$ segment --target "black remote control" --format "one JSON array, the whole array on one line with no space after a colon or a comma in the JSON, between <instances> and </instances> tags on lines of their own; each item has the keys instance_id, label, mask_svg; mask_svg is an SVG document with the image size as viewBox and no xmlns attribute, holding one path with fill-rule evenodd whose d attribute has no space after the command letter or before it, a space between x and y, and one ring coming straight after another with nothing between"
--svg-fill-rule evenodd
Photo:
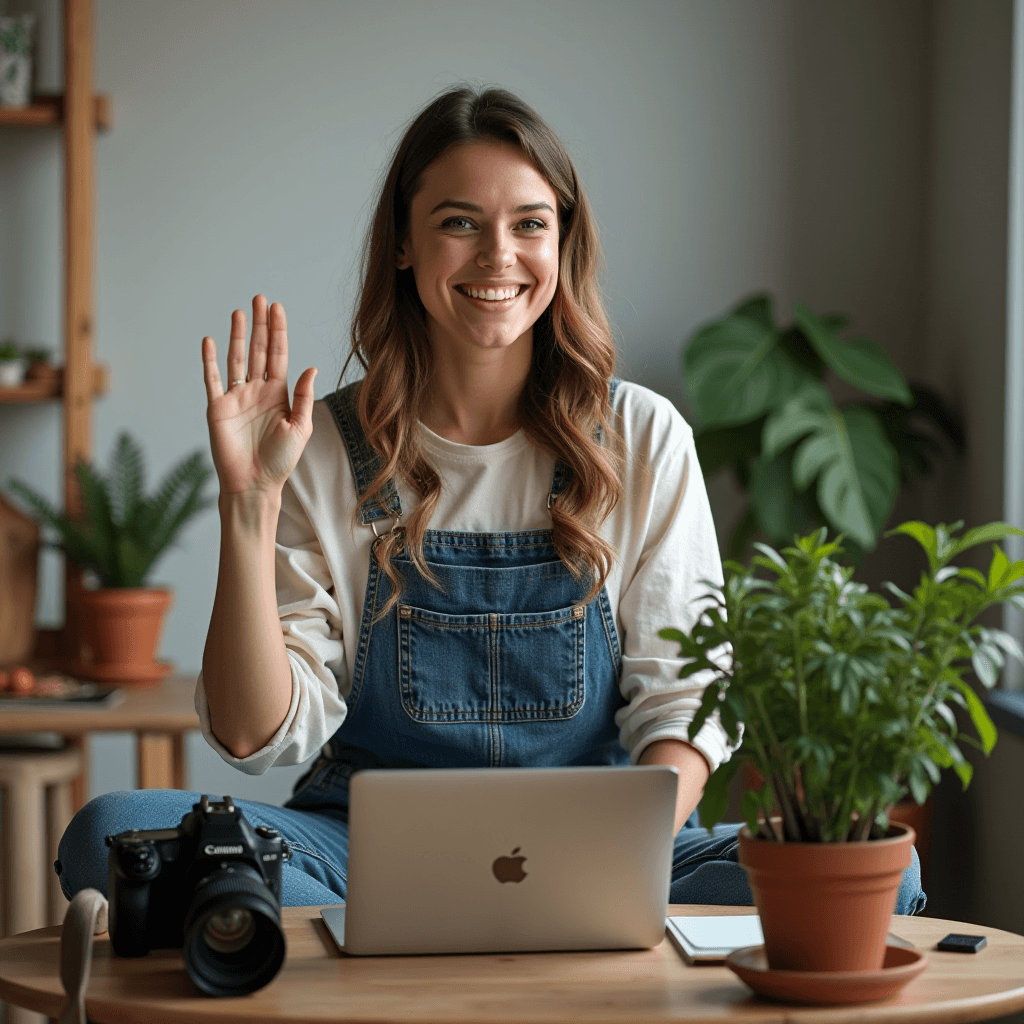
<instances>
[{"instance_id":1,"label":"black remote control","mask_svg":"<svg viewBox=\"0 0 1024 1024\"><path fill-rule=\"evenodd\" d=\"M987 944L987 938L982 935L953 934L948 935L938 943L937 949L943 951L970 953L976 953Z\"/></svg>"}]
</instances>

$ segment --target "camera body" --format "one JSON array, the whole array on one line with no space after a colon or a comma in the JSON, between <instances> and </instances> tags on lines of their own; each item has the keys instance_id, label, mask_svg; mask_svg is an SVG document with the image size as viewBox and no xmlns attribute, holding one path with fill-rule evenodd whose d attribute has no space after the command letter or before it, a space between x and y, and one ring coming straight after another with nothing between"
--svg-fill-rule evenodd
<instances>
[{"instance_id":1,"label":"camera body","mask_svg":"<svg viewBox=\"0 0 1024 1024\"><path fill-rule=\"evenodd\" d=\"M109 932L114 952L123 957L141 957L154 948L185 947L187 963L191 953L223 963L227 970L239 964L239 953L254 935L254 919L262 932L279 930L283 862L291 856L286 843L274 829L250 824L228 795L219 803L204 796L175 828L127 831L105 838L109 849ZM193 975L200 988L211 990ZM283 936L281 932L281 957L283 961Z\"/></svg>"}]
</instances>

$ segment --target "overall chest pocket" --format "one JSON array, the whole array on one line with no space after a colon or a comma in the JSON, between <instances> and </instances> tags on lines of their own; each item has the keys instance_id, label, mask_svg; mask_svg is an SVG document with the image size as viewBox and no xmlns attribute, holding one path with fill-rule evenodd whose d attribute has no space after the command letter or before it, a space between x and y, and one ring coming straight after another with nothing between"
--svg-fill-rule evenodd
<instances>
[{"instance_id":1,"label":"overall chest pocket","mask_svg":"<svg viewBox=\"0 0 1024 1024\"><path fill-rule=\"evenodd\" d=\"M455 615L443 614L407 605L398 605L399 679L403 708L416 721L439 723L536 721L571 719L583 705L585 693L585 606L579 605L542 613Z\"/></svg>"}]
</instances>

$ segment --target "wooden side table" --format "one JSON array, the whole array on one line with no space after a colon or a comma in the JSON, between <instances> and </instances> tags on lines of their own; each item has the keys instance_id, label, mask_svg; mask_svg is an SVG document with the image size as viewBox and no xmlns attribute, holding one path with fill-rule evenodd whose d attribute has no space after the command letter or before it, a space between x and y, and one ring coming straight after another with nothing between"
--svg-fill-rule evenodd
<instances>
[{"instance_id":1,"label":"wooden side table","mask_svg":"<svg viewBox=\"0 0 1024 1024\"><path fill-rule=\"evenodd\" d=\"M930 918L894 917L891 932L929 952L929 967L890 1001L849 1007L798 1007L758 1000L725 966L688 967L667 938L653 950L414 957L348 957L339 953L315 908L285 908L283 915L288 946L286 963L274 981L254 995L231 999L214 999L198 994L187 977L179 950L160 950L136 960L114 957L106 936L98 936L86 1004L89 1020L99 1024L131 1021L152 1024L251 1024L255 1022L358 1022L372 1024L563 1024L567 1021L607 1024L659 1024L671 1021L692 1024L864 1024L891 1021L901 1024L960 1024L1003 1016L1024 1008L1024 937L1003 931ZM47 928L0 941L0 998L57 1017L65 1003L58 974L59 929ZM933 947L944 934L960 931L986 934L988 946L976 955L937 952ZM672 907L670 914L750 913L753 908Z\"/></svg>"},{"instance_id":2,"label":"wooden side table","mask_svg":"<svg viewBox=\"0 0 1024 1024\"><path fill-rule=\"evenodd\" d=\"M37 708L0 708L0 735L50 732L60 734L70 746L78 749L82 757L82 772L72 785L72 810L76 812L86 801L86 739L94 732L129 732L135 734L138 771L138 788L184 788L184 736L200 726L194 707L195 677L178 676L166 679L152 687L124 688L124 701L109 709L67 707Z\"/></svg>"}]
</instances>

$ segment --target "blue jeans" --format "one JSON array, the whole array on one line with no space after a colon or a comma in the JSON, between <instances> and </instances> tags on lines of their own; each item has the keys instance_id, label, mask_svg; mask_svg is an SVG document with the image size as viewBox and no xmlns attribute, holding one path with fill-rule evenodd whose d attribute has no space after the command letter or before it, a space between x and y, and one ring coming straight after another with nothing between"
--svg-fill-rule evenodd
<instances>
[{"instance_id":1,"label":"blue jeans","mask_svg":"<svg viewBox=\"0 0 1024 1024\"><path fill-rule=\"evenodd\" d=\"M174 790L117 791L92 800L75 816L60 842L57 865L63 891L69 899L82 888L92 887L108 895L106 835L128 830L176 827L201 794ZM241 800L235 802L253 826L266 825L278 830L293 851L292 859L283 865L282 905L290 906L326 905L345 901L348 851L348 818L343 810L300 810ZM752 906L754 901L743 870L736 861L738 825L717 825L712 832L687 825L675 836L670 903ZM921 889L919 861L915 850L911 866L906 870L896 903L896 914L917 914L925 907L925 896Z\"/></svg>"}]
</instances>

